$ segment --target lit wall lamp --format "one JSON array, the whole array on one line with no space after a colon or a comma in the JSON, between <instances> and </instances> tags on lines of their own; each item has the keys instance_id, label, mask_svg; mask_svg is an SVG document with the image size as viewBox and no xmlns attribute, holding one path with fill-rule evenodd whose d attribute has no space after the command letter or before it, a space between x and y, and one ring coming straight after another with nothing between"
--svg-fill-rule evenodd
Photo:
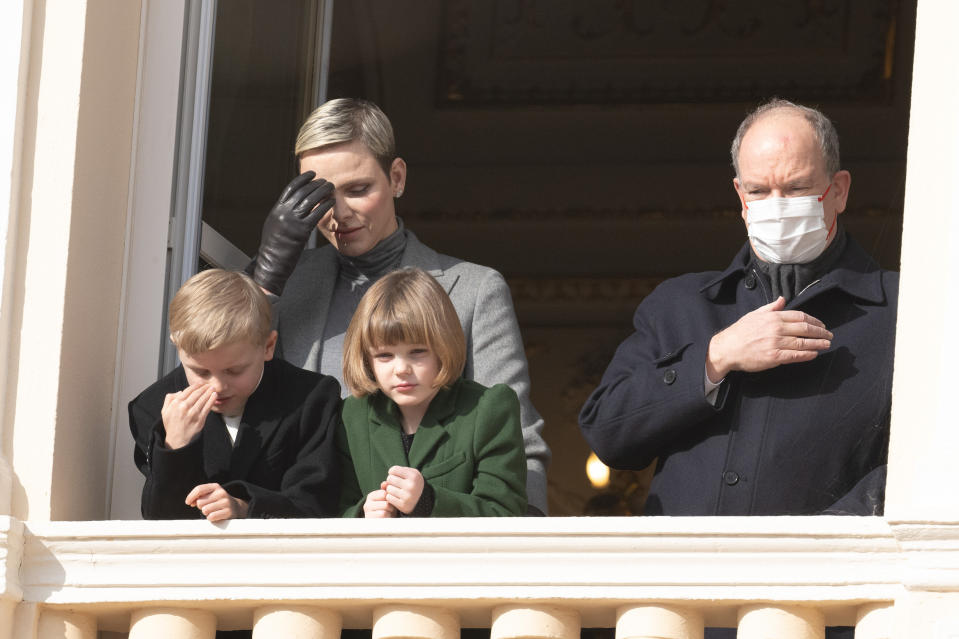
<instances>
[{"instance_id":1,"label":"lit wall lamp","mask_svg":"<svg viewBox=\"0 0 959 639\"><path fill-rule=\"evenodd\" d=\"M592 486L596 489L602 489L607 487L610 482L610 468L601 461L594 452L591 452L586 463L586 474Z\"/></svg>"}]
</instances>

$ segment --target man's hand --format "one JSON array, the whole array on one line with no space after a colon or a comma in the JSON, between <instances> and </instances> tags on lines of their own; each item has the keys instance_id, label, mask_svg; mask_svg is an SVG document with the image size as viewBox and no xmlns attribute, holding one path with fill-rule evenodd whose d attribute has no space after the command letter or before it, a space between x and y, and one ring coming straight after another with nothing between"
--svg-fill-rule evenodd
<instances>
[{"instance_id":1,"label":"man's hand","mask_svg":"<svg viewBox=\"0 0 959 639\"><path fill-rule=\"evenodd\" d=\"M171 449L177 449L187 445L202 431L207 417L218 395L209 384L198 382L179 392L166 395L161 412L161 418L166 432L165 445Z\"/></svg>"},{"instance_id":2,"label":"man's hand","mask_svg":"<svg viewBox=\"0 0 959 639\"><path fill-rule=\"evenodd\" d=\"M775 301L745 315L735 323L711 338L707 353L706 370L709 380L715 383L722 380L731 371L759 372L784 364L808 361L814 359L820 350L829 349L833 335L821 321L801 311L784 311L785 301L782 296Z\"/></svg>"},{"instance_id":3,"label":"man's hand","mask_svg":"<svg viewBox=\"0 0 959 639\"><path fill-rule=\"evenodd\" d=\"M420 472L414 468L398 466L394 466L389 469L386 484L386 498L389 503L402 513L409 515L416 506L424 489L425 482Z\"/></svg>"},{"instance_id":4,"label":"man's hand","mask_svg":"<svg viewBox=\"0 0 959 639\"><path fill-rule=\"evenodd\" d=\"M385 518L396 517L397 513L396 508L387 501L387 492L386 494L387 481L381 482L381 488L368 494L363 507L365 518Z\"/></svg>"},{"instance_id":5,"label":"man's hand","mask_svg":"<svg viewBox=\"0 0 959 639\"><path fill-rule=\"evenodd\" d=\"M335 186L323 179L313 180L315 172L309 170L293 179L284 190L264 222L253 275L254 281L267 291L277 295L281 294L289 277L297 263L310 234L320 220L334 205L333 191Z\"/></svg>"},{"instance_id":6,"label":"man's hand","mask_svg":"<svg viewBox=\"0 0 959 639\"><path fill-rule=\"evenodd\" d=\"M219 483L210 483L196 486L187 496L185 502L189 506L193 506L199 508L209 522L213 522L237 518L246 518L249 508L248 502L231 496Z\"/></svg>"}]
</instances>

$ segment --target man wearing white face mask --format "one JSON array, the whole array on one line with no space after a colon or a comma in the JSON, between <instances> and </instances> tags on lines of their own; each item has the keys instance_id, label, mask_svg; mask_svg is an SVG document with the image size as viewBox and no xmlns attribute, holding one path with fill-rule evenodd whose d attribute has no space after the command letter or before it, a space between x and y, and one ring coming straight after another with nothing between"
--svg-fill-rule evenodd
<instances>
[{"instance_id":1,"label":"man wearing white face mask","mask_svg":"<svg viewBox=\"0 0 959 639\"><path fill-rule=\"evenodd\" d=\"M581 431L602 460L615 468L640 469L657 460L645 513L671 515L882 514L899 274L882 270L844 230L837 218L845 209L851 183L850 172L840 169L838 136L831 122L820 111L775 99L750 114L739 127L731 149L736 176L734 181L749 239L726 271L690 274L664 282L638 307L634 320L636 332L621 345L580 416Z\"/></svg>"}]
</instances>

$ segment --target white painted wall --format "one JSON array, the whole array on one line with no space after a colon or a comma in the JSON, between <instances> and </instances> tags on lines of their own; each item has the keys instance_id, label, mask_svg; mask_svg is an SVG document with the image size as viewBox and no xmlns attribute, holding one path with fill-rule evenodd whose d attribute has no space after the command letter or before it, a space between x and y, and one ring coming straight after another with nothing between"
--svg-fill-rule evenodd
<instances>
[{"instance_id":1,"label":"white painted wall","mask_svg":"<svg viewBox=\"0 0 959 639\"><path fill-rule=\"evenodd\" d=\"M16 161L21 151L22 131L22 112L27 65L29 61L29 44L31 4L22 0L10 0L0 5L0 362L8 362L11 317L14 312L12 294L13 285L12 278L13 268L7 265L15 254L16 214L16 205L19 198L20 164ZM6 419L8 366L0 365L0 513L10 514L13 476L9 461L9 430Z\"/></svg>"},{"instance_id":2,"label":"white painted wall","mask_svg":"<svg viewBox=\"0 0 959 639\"><path fill-rule=\"evenodd\" d=\"M140 2L115 3L110 0L35 0L31 5L29 42L17 124L23 143L12 162L19 169L19 193L14 204L16 228L7 245L5 308L11 310L5 330L6 372L4 423L14 475L11 513L25 520L104 518L118 322L134 105Z\"/></svg>"},{"instance_id":3,"label":"white painted wall","mask_svg":"<svg viewBox=\"0 0 959 639\"><path fill-rule=\"evenodd\" d=\"M49 519L56 432L58 382L63 334L70 224L73 207L73 175L76 169L77 122L79 117L81 75L83 55L83 30L74 27L85 22L85 2L34 2L24 129L24 153L22 157L22 194L18 204L14 304L21 316L12 319L14 332L9 364L18 367L10 379L14 404L12 462L18 479L13 496L13 513L25 519L31 515Z\"/></svg>"},{"instance_id":4,"label":"white painted wall","mask_svg":"<svg viewBox=\"0 0 959 639\"><path fill-rule=\"evenodd\" d=\"M20 480L13 487L12 512L21 518L84 517L137 518L140 477L132 465L132 444L127 431L125 402L156 378L168 222L172 199L185 0L114 3L104 0L17 0L3 3L0 72L0 264L3 269L0 352L7 363L2 372L4 448ZM959 434L951 404L953 363L959 359L959 347L950 330L959 311L959 201L954 188L959 169L959 59L950 25L959 24L959 5L948 0L921 0L919 5L902 258L902 282L887 509L890 520L959 520L959 502L951 494L959 469L953 458ZM0 485L0 512L11 493Z\"/></svg>"},{"instance_id":5,"label":"white painted wall","mask_svg":"<svg viewBox=\"0 0 959 639\"><path fill-rule=\"evenodd\" d=\"M137 82L136 135L131 161L131 194L126 217L126 247L120 329L118 333L116 373L114 382L111 475L108 487L109 517L116 519L140 519L139 505L143 479L133 463L133 441L128 427L127 402L156 380L159 366L169 223L173 204L176 163L180 70L184 28L185 0L145 0L142 15L140 57Z\"/></svg>"},{"instance_id":6,"label":"white painted wall","mask_svg":"<svg viewBox=\"0 0 959 639\"><path fill-rule=\"evenodd\" d=\"M902 246L902 262L894 378L892 428L886 510L888 519L924 521L959 521L959 501L954 494L959 482L959 411L956 406L956 372L959 360L959 194L959 42L954 31L959 22L959 3L949 0L921 0L918 5Z\"/></svg>"}]
</instances>

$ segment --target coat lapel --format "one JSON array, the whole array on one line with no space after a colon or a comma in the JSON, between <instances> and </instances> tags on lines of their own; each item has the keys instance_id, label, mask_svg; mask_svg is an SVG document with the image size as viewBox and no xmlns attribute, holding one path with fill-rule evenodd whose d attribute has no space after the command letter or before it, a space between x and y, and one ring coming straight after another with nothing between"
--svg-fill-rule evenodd
<instances>
[{"instance_id":1,"label":"coat lapel","mask_svg":"<svg viewBox=\"0 0 959 639\"><path fill-rule=\"evenodd\" d=\"M317 278L315 291L313 299L313 312L316 322L315 330L319 329L319 334L322 338L336 281L339 268L335 250L330 249L317 252L317 259L319 263L314 272L332 273L334 277L327 277Z\"/></svg>"},{"instance_id":2,"label":"coat lapel","mask_svg":"<svg viewBox=\"0 0 959 639\"><path fill-rule=\"evenodd\" d=\"M840 258L830 271L824 275L816 286L810 286L808 292L802 293L792 300L786 308L792 308L802 305L815 297L835 288L839 288L848 295L870 304L886 304L886 297L882 282L882 274L878 265L847 232L847 244Z\"/></svg>"},{"instance_id":3,"label":"coat lapel","mask_svg":"<svg viewBox=\"0 0 959 639\"><path fill-rule=\"evenodd\" d=\"M373 468L373 476L380 476L385 480L389 467L394 465L409 466L410 464L405 453L400 435L401 427L398 414L392 414L391 403L382 393L377 393L369 404L369 439L371 446L371 453L370 457L374 464L379 463L384 465L380 468Z\"/></svg>"},{"instance_id":4,"label":"coat lapel","mask_svg":"<svg viewBox=\"0 0 959 639\"><path fill-rule=\"evenodd\" d=\"M211 412L207 416L201 435L201 445L203 449L203 468L205 476L211 481L227 480L231 462L232 444L224 422L219 414ZM174 372L174 386L177 391L181 391L187 388L189 384L182 366L178 366Z\"/></svg>"},{"instance_id":5,"label":"coat lapel","mask_svg":"<svg viewBox=\"0 0 959 639\"><path fill-rule=\"evenodd\" d=\"M295 365L311 370L319 370L319 360L329 309L338 275L339 267L335 250L331 245L304 253L303 262L297 267L309 276L307 281L291 281L283 295L297 298L289 321L284 321L284 315L280 314L280 322L277 327L280 337L277 354ZM306 353L304 361L294 361L286 354Z\"/></svg>"},{"instance_id":6,"label":"coat lapel","mask_svg":"<svg viewBox=\"0 0 959 639\"><path fill-rule=\"evenodd\" d=\"M242 416L237 439L233 447L230 468L231 477L247 477L254 464L263 451L280 422L279 414L269 400L278 396L275 377L272 373L272 362L266 362L263 377L257 390L249 397Z\"/></svg>"},{"instance_id":7,"label":"coat lapel","mask_svg":"<svg viewBox=\"0 0 959 639\"><path fill-rule=\"evenodd\" d=\"M441 389L431 402L428 410L415 434L409 455L410 465L421 470L425 462L431 458L436 448L442 444L449 436L443 423L453 412L455 408L455 391L451 389Z\"/></svg>"},{"instance_id":8,"label":"coat lapel","mask_svg":"<svg viewBox=\"0 0 959 639\"><path fill-rule=\"evenodd\" d=\"M436 279L448 294L451 294L460 276L445 272L440 264L438 254L432 249L421 243L412 231L407 230L407 244L401 260L401 266L415 266L426 271Z\"/></svg>"},{"instance_id":9,"label":"coat lapel","mask_svg":"<svg viewBox=\"0 0 959 639\"><path fill-rule=\"evenodd\" d=\"M219 482L228 480L231 463L231 458L233 447L223 419L219 414L211 412L207 416L202 433L203 463L206 476L210 481Z\"/></svg>"}]
</instances>

